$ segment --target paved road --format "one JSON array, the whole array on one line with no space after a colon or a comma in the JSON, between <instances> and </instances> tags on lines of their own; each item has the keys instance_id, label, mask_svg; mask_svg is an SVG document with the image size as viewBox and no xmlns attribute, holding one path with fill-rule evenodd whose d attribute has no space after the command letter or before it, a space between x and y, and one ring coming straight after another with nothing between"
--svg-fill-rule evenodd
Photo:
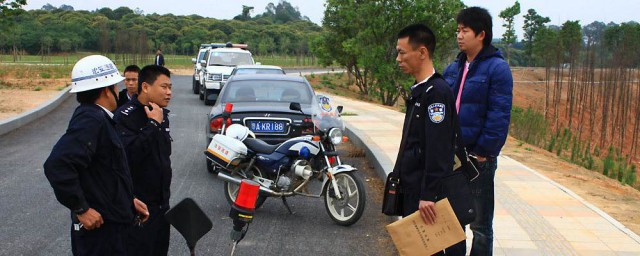
<instances>
[{"instance_id":1,"label":"paved road","mask_svg":"<svg viewBox=\"0 0 640 256\"><path fill-rule=\"evenodd\" d=\"M52 147L65 130L73 110L77 105L73 96L47 116L13 132L0 136L0 224L0 255L70 255L69 224L69 211L57 202L43 173L42 166ZM295 215L289 215L279 200L269 199L258 212L247 236L237 248L235 255L387 255L395 253L383 228L384 224L391 221L379 214L380 203L374 199L372 188L368 186L367 208L361 220L351 227L342 227L334 224L326 213L321 199L297 197L290 200ZM214 223L213 230L198 243L197 253L201 255L228 255L230 251L229 232L232 224L228 217L229 207L223 196L223 183L206 172L204 159L206 115L210 107L204 106L197 96L191 93L191 76L173 76L174 96L169 107L171 111L172 135L174 139L172 160L173 174L171 205L175 204L184 198L191 197L199 204ZM188 255L186 242L173 227L169 255ZM375 178L374 172L362 172L360 176L366 178Z\"/></svg>"}]
</instances>

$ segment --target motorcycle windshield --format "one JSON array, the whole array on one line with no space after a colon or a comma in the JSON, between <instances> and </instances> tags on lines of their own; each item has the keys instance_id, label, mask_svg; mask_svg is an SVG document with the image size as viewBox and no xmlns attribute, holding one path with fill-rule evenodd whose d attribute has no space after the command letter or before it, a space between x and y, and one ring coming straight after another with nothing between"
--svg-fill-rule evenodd
<instances>
[{"instance_id":1,"label":"motorcycle windshield","mask_svg":"<svg viewBox=\"0 0 640 256\"><path fill-rule=\"evenodd\" d=\"M313 109L312 118L315 125L315 129L322 132L326 133L332 128L338 128L343 131L344 129L344 124L342 120L335 104L333 104L330 98L326 96L322 95L317 95L315 99L313 104L317 104L317 107L311 108Z\"/></svg>"}]
</instances>

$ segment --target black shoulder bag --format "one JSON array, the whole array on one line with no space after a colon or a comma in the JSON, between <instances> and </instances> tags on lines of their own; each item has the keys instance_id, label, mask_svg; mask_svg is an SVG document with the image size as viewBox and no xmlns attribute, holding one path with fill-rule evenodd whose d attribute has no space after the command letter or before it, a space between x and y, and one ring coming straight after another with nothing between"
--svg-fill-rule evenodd
<instances>
[{"instance_id":1,"label":"black shoulder bag","mask_svg":"<svg viewBox=\"0 0 640 256\"><path fill-rule=\"evenodd\" d=\"M476 211L470 187L470 182L474 180L479 176L479 172L477 168L478 164L475 156L468 154L462 140L462 135L457 112L454 110L454 115L456 134L456 140L455 161L452 173L441 178L441 189L440 200L447 197L461 225L464 226L474 221L476 216Z\"/></svg>"}]
</instances>

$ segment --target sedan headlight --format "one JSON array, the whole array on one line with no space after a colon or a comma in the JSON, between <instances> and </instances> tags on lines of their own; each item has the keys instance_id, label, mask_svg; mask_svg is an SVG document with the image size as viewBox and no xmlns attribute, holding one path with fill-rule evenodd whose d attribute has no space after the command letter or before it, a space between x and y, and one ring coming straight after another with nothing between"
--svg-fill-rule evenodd
<instances>
[{"instance_id":1,"label":"sedan headlight","mask_svg":"<svg viewBox=\"0 0 640 256\"><path fill-rule=\"evenodd\" d=\"M329 138L334 145L338 145L338 144L342 143L343 137L342 131L338 128L332 128L329 132Z\"/></svg>"}]
</instances>

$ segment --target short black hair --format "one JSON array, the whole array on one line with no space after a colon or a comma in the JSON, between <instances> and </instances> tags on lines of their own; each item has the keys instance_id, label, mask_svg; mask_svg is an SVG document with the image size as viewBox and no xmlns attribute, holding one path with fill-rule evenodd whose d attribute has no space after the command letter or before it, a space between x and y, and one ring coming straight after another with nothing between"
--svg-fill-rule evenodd
<instances>
[{"instance_id":1,"label":"short black hair","mask_svg":"<svg viewBox=\"0 0 640 256\"><path fill-rule=\"evenodd\" d=\"M432 60L434 55L436 44L436 40L435 36L433 32L430 28L425 25L421 24L412 24L404 28L398 33L397 38L399 39L408 37L410 43L414 49L418 48L421 44L425 46L429 52L430 57Z\"/></svg>"},{"instance_id":2,"label":"short black hair","mask_svg":"<svg viewBox=\"0 0 640 256\"><path fill-rule=\"evenodd\" d=\"M147 82L145 83L152 84L153 84L159 76L164 74L168 77L170 77L170 71L166 68L162 66L156 65L147 65L140 70L138 77L138 93L140 93L142 89L142 83Z\"/></svg>"},{"instance_id":3,"label":"short black hair","mask_svg":"<svg viewBox=\"0 0 640 256\"><path fill-rule=\"evenodd\" d=\"M136 65L131 65L127 66L124 70L123 74L127 72L134 72L139 73L140 71L140 67Z\"/></svg>"},{"instance_id":4,"label":"short black hair","mask_svg":"<svg viewBox=\"0 0 640 256\"><path fill-rule=\"evenodd\" d=\"M100 93L105 89L112 88L115 86L111 85L107 87L103 87L81 92L76 93L76 99L79 103L84 104L93 104L100 97Z\"/></svg>"},{"instance_id":5,"label":"short black hair","mask_svg":"<svg viewBox=\"0 0 640 256\"><path fill-rule=\"evenodd\" d=\"M492 40L492 17L486 9L479 7L472 7L461 10L457 15L456 20L457 24L467 27L471 28L477 36L479 34L483 31L485 32L485 37L483 41L483 46L489 46Z\"/></svg>"}]
</instances>

